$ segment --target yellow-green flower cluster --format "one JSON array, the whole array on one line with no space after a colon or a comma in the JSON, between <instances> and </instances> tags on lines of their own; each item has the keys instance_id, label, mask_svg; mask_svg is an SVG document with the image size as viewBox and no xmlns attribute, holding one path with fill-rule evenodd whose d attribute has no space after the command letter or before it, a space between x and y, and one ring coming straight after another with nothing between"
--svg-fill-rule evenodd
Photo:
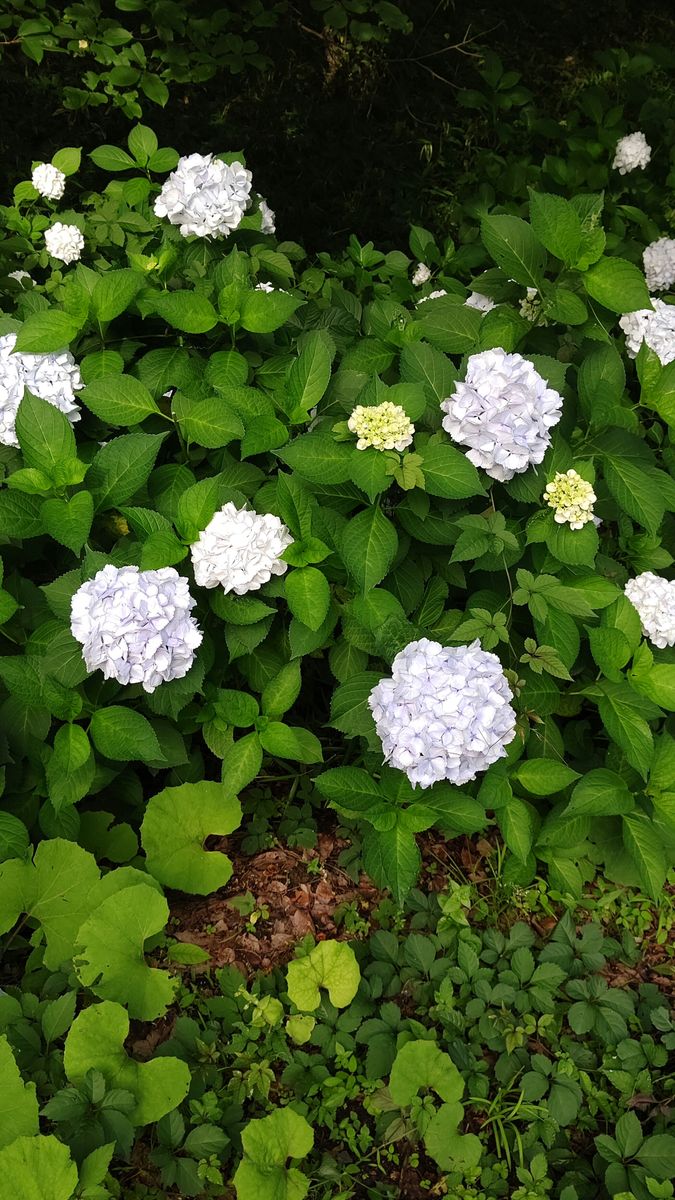
<instances>
[{"instance_id":1,"label":"yellow-green flower cluster","mask_svg":"<svg viewBox=\"0 0 675 1200\"><path fill-rule=\"evenodd\" d=\"M554 519L558 524L569 523L571 530L579 530L587 523L593 520L593 504L597 500L592 485L580 476L576 470L570 469L564 473L557 472L553 481L547 484L545 491L544 498L549 506L555 509Z\"/></svg>"},{"instance_id":2,"label":"yellow-green flower cluster","mask_svg":"<svg viewBox=\"0 0 675 1200\"><path fill-rule=\"evenodd\" d=\"M357 449L362 450L372 447L378 450L395 450L401 452L411 444L415 429L402 407L386 401L376 406L367 406L357 405L350 416L348 423L349 430L357 435Z\"/></svg>"}]
</instances>

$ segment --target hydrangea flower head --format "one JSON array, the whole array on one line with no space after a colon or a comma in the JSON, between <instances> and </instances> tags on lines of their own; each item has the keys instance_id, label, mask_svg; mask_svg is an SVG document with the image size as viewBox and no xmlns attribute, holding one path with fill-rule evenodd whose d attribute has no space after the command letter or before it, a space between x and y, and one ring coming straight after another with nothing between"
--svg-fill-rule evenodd
<instances>
[{"instance_id":1,"label":"hydrangea flower head","mask_svg":"<svg viewBox=\"0 0 675 1200\"><path fill-rule=\"evenodd\" d=\"M276 290L274 284L268 281L261 281L255 285L255 291L261 291L267 293L271 293Z\"/></svg>"},{"instance_id":2,"label":"hydrangea flower head","mask_svg":"<svg viewBox=\"0 0 675 1200\"><path fill-rule=\"evenodd\" d=\"M475 291L471 291L468 297L464 302L465 306L474 308L484 313L491 311L495 306L495 302L489 297Z\"/></svg>"},{"instance_id":3,"label":"hydrangea flower head","mask_svg":"<svg viewBox=\"0 0 675 1200\"><path fill-rule=\"evenodd\" d=\"M541 298L537 289L529 286L526 290L526 296L520 300L519 311L521 316L532 323L536 323L542 327L547 326L549 322L541 316L543 303Z\"/></svg>"},{"instance_id":4,"label":"hydrangea flower head","mask_svg":"<svg viewBox=\"0 0 675 1200\"><path fill-rule=\"evenodd\" d=\"M653 308L639 310L620 316L619 324L626 337L626 350L630 358L635 358L643 341L656 353L662 365L666 365L675 359L675 306L670 305L659 299L651 298Z\"/></svg>"},{"instance_id":5,"label":"hydrangea flower head","mask_svg":"<svg viewBox=\"0 0 675 1200\"><path fill-rule=\"evenodd\" d=\"M412 284L415 286L421 286L431 278L431 271L424 263L418 262L412 276Z\"/></svg>"},{"instance_id":6,"label":"hydrangea flower head","mask_svg":"<svg viewBox=\"0 0 675 1200\"><path fill-rule=\"evenodd\" d=\"M24 270L17 270L9 273L8 277L18 282L22 282L25 279L32 281L30 273Z\"/></svg>"},{"instance_id":7,"label":"hydrangea flower head","mask_svg":"<svg viewBox=\"0 0 675 1200\"><path fill-rule=\"evenodd\" d=\"M122 684L141 684L145 692L152 693L162 682L184 677L192 665L203 635L191 613L195 603L189 592L189 582L172 567L142 571L136 566L117 567L109 563L74 593L71 604L71 633L82 645L82 655L89 671L100 669L105 678L113 678Z\"/></svg>"},{"instance_id":8,"label":"hydrangea flower head","mask_svg":"<svg viewBox=\"0 0 675 1200\"><path fill-rule=\"evenodd\" d=\"M19 446L15 428L16 415L25 389L48 402L65 414L71 422L79 421L81 414L75 399L75 391L83 387L79 368L70 352L35 354L13 353L17 335L11 332L0 339L0 444Z\"/></svg>"},{"instance_id":9,"label":"hydrangea flower head","mask_svg":"<svg viewBox=\"0 0 675 1200\"><path fill-rule=\"evenodd\" d=\"M413 784L426 788L443 779L462 786L504 755L515 733L516 715L511 705L512 695L498 657L481 649L478 639L468 646L449 648L423 637L407 645L394 659L391 678L382 679L372 690L368 701L383 748L385 760L405 773Z\"/></svg>"},{"instance_id":10,"label":"hydrangea flower head","mask_svg":"<svg viewBox=\"0 0 675 1200\"><path fill-rule=\"evenodd\" d=\"M562 410L562 397L546 383L531 363L520 355L497 348L470 355L464 382L457 382L453 395L440 403L445 415L442 422L444 428L458 444L469 447L466 455L474 465L482 468L493 478L502 482L542 461L550 442L550 429L559 422Z\"/></svg>"},{"instance_id":11,"label":"hydrangea flower head","mask_svg":"<svg viewBox=\"0 0 675 1200\"><path fill-rule=\"evenodd\" d=\"M643 262L647 286L650 291L660 291L669 289L675 282L675 239L663 237L651 243L643 252Z\"/></svg>"},{"instance_id":12,"label":"hydrangea flower head","mask_svg":"<svg viewBox=\"0 0 675 1200\"><path fill-rule=\"evenodd\" d=\"M638 168L644 169L651 160L651 148L647 142L645 136L640 130L620 139L617 143L613 163L613 168L618 170L622 176Z\"/></svg>"},{"instance_id":13,"label":"hydrangea flower head","mask_svg":"<svg viewBox=\"0 0 675 1200\"><path fill-rule=\"evenodd\" d=\"M569 523L571 530L579 530L588 522L593 520L593 508L596 498L592 485L580 476L576 470L570 469L563 473L557 472L552 482L546 485L544 498L549 507L555 509L554 520L559 524Z\"/></svg>"},{"instance_id":14,"label":"hydrangea flower head","mask_svg":"<svg viewBox=\"0 0 675 1200\"><path fill-rule=\"evenodd\" d=\"M227 164L211 155L193 154L180 159L175 169L166 180L154 205L155 215L167 218L173 224L179 226L182 236L195 235L201 237L227 236L239 226L245 211L250 206L252 173L237 161Z\"/></svg>"},{"instance_id":15,"label":"hydrangea flower head","mask_svg":"<svg viewBox=\"0 0 675 1200\"><path fill-rule=\"evenodd\" d=\"M0 337L0 444L18 447L19 443L15 431L16 416L24 391L24 381L21 373L19 357L12 353L17 335L9 333Z\"/></svg>"},{"instance_id":16,"label":"hydrangea flower head","mask_svg":"<svg viewBox=\"0 0 675 1200\"><path fill-rule=\"evenodd\" d=\"M56 201L62 197L65 189L66 178L65 174L51 164L41 163L36 166L32 173L32 184L41 196Z\"/></svg>"},{"instance_id":17,"label":"hydrangea flower head","mask_svg":"<svg viewBox=\"0 0 675 1200\"><path fill-rule=\"evenodd\" d=\"M628 581L625 586L625 595L638 612L641 621L643 634L660 650L675 645L675 581L669 581L648 571Z\"/></svg>"},{"instance_id":18,"label":"hydrangea flower head","mask_svg":"<svg viewBox=\"0 0 675 1200\"><path fill-rule=\"evenodd\" d=\"M356 405L348 421L348 429L357 435L357 449L362 450L372 447L378 450L395 450L400 452L407 448L412 442L415 430L403 408L388 401L375 406Z\"/></svg>"},{"instance_id":19,"label":"hydrangea flower head","mask_svg":"<svg viewBox=\"0 0 675 1200\"><path fill-rule=\"evenodd\" d=\"M275 221L275 213L269 206L266 200L261 197L259 204L259 209L262 219L261 232L264 234L274 234L276 230Z\"/></svg>"},{"instance_id":20,"label":"hydrangea flower head","mask_svg":"<svg viewBox=\"0 0 675 1200\"><path fill-rule=\"evenodd\" d=\"M190 548L196 584L207 588L222 587L226 593L233 591L236 595L243 595L250 591L258 589L272 577L284 574L288 564L281 559L283 552L294 540L286 526L274 514L260 514L247 509L239 509L230 501L218 511Z\"/></svg>"},{"instance_id":21,"label":"hydrangea flower head","mask_svg":"<svg viewBox=\"0 0 675 1200\"><path fill-rule=\"evenodd\" d=\"M60 222L57 222L45 231L45 242L47 250L52 257L68 264L79 260L85 243L84 238L77 226Z\"/></svg>"},{"instance_id":22,"label":"hydrangea flower head","mask_svg":"<svg viewBox=\"0 0 675 1200\"><path fill-rule=\"evenodd\" d=\"M439 289L433 291L426 296L420 297L417 302L417 306L429 300L437 299L443 297L447 295L447 291L444 289Z\"/></svg>"}]
</instances>

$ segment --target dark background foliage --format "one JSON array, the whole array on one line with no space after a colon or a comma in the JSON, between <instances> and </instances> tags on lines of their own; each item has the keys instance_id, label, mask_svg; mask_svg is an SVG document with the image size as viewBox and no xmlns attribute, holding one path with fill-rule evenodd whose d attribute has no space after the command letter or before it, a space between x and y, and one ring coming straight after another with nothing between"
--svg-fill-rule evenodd
<instances>
[{"instance_id":1,"label":"dark background foliage","mask_svg":"<svg viewBox=\"0 0 675 1200\"><path fill-rule=\"evenodd\" d=\"M386 42L360 42L325 28L311 3L290 4L272 28L255 31L260 49L271 61L269 68L234 74L224 69L204 83L174 84L166 107L145 103L144 119L156 129L161 143L174 145L181 153L244 149L258 185L280 215L279 235L301 241L311 250L342 246L353 229L384 248L404 245L410 220L421 221L441 234L451 231L454 189L470 180L477 154L503 146L503 133L488 116L464 106L457 93L475 85L481 50L494 50L537 98L537 107L562 118L571 97L598 75L597 51L644 42L671 67L675 12L669 0L553 0L543 6L539 0L404 0L400 6L413 22L412 34L392 33ZM130 126L121 111L110 105L67 112L58 99L64 86L79 84L83 63L71 55L49 52L38 66L12 45L6 47L0 79L1 108L0 161L6 189L26 175L26 148L48 161L55 145L75 142L87 150L103 142L122 143ZM101 12L134 29L134 17L104 0ZM222 6L206 1L188 6L195 17L214 18ZM513 110L510 118L517 152L518 128L528 117L527 107Z\"/></svg>"}]
</instances>

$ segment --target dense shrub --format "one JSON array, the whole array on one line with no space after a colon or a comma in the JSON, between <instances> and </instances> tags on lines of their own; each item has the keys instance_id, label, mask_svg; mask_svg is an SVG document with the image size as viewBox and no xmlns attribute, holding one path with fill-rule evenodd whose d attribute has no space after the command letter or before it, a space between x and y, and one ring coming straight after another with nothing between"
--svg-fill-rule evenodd
<instances>
[{"instance_id":1,"label":"dense shrub","mask_svg":"<svg viewBox=\"0 0 675 1200\"><path fill-rule=\"evenodd\" d=\"M291 1049L308 1042L335 1066L340 1109L357 1097L387 1143L414 1136L460 1196L509 1194L518 1196L665 1195L674 1152L656 1083L645 1127L627 1110L673 1035L662 997L647 989L639 1013L631 996L607 985L596 930L577 946L569 917L535 964L530 933L466 935L451 894L446 921L406 940L382 929L356 951L338 941L303 946L285 981L260 982L242 1001L241 979L226 973L207 1005L182 992L172 963L199 962L199 949L171 955L165 888L203 897L226 885L233 868L220 840L239 828L249 789L263 773L280 797L312 785L350 833L362 867L400 910L419 878L419 833L434 828L447 837L497 830L506 848L503 881L524 888L545 871L556 900L572 909L596 874L659 898L673 863L675 620L673 565L675 339L667 299L652 311L642 266L642 249L667 232L668 152L655 140L650 160L622 177L612 168L617 140L636 131L599 102L596 132L570 113L569 154L537 164L521 163L501 182L492 167L446 241L414 225L407 254L350 239L346 253L308 259L300 244L275 240L271 214L238 154L181 159L145 125L133 125L125 148L103 144L89 156L110 177L102 191L77 190L80 151L68 147L17 189L4 217L0 377L2 734L5 786L0 813L0 926L22 983L0 998L11 1116L0 1172L18 1196L36 1176L57 1200L108 1195L107 1163L129 1161L137 1131L151 1124L152 1161L183 1194L218 1193L224 1161L240 1196L305 1196L309 1179L285 1161L309 1155L313 1139L296 1098L327 1081L318 1054ZM149 1063L126 1054L129 1020L155 1021L178 1000L209 1019L183 1026ZM311 1121L354 1157L377 1150L324 1096ZM581 1167L566 1133L585 1094L593 1099ZM333 1161L318 1169L317 1194L352 1195ZM221 1035L234 1036L235 1076L221 1074ZM609 1101L591 1074L625 1073ZM652 251L666 287L672 246ZM36 1084L47 1130L38 1137ZM607 1065L608 1047L630 1066ZM390 1002L404 992L412 1012Z\"/></svg>"}]
</instances>

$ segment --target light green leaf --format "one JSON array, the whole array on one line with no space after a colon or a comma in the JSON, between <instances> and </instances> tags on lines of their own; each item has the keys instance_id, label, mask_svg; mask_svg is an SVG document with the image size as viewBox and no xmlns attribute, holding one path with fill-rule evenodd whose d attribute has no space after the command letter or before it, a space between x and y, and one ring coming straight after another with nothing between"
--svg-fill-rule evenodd
<instances>
[{"instance_id":1,"label":"light green leaf","mask_svg":"<svg viewBox=\"0 0 675 1200\"><path fill-rule=\"evenodd\" d=\"M138 432L117 437L99 450L94 459L87 475L87 484L94 497L97 509L103 510L118 506L131 499L147 480L153 467L165 434L150 435Z\"/></svg>"},{"instance_id":2,"label":"light green leaf","mask_svg":"<svg viewBox=\"0 0 675 1200\"><path fill-rule=\"evenodd\" d=\"M398 1052L392 1068L389 1083L389 1092L394 1103L400 1107L408 1107L422 1089L434 1091L443 1101L450 1103L459 1101L464 1091L464 1079L449 1055L440 1050L434 1041L416 1040L405 1043Z\"/></svg>"},{"instance_id":3,"label":"light green leaf","mask_svg":"<svg viewBox=\"0 0 675 1200\"><path fill-rule=\"evenodd\" d=\"M492 215L483 218L481 222L481 237L484 245L494 262L505 271L508 277L523 285L537 288L541 286L546 255L529 224L520 218L508 215Z\"/></svg>"},{"instance_id":4,"label":"light green leaf","mask_svg":"<svg viewBox=\"0 0 675 1200\"><path fill-rule=\"evenodd\" d=\"M306 413L320 401L328 386L331 374L332 359L325 338L320 331L313 331L306 336L300 355L292 364L286 381L287 411L291 413L298 411Z\"/></svg>"},{"instance_id":5,"label":"light green leaf","mask_svg":"<svg viewBox=\"0 0 675 1200\"><path fill-rule=\"evenodd\" d=\"M514 776L527 791L537 796L546 796L554 794L562 790L579 777L578 773L557 760L544 758L521 761L514 772Z\"/></svg>"},{"instance_id":6,"label":"light green leaf","mask_svg":"<svg viewBox=\"0 0 675 1200\"><path fill-rule=\"evenodd\" d=\"M654 901L658 901L662 893L668 867L663 842L655 825L644 813L634 812L622 816L622 830L624 847L636 865L644 888Z\"/></svg>"},{"instance_id":7,"label":"light green leaf","mask_svg":"<svg viewBox=\"0 0 675 1200\"><path fill-rule=\"evenodd\" d=\"M6 1037L0 1035L0 1077L2 1084L0 1091L0 1149L19 1138L29 1138L36 1134L39 1128L38 1115L38 1106L35 1083L30 1082L24 1084L12 1050Z\"/></svg>"},{"instance_id":8,"label":"light green leaf","mask_svg":"<svg viewBox=\"0 0 675 1200\"><path fill-rule=\"evenodd\" d=\"M314 1142L314 1133L306 1119L288 1106L271 1112L265 1118L249 1120L242 1132L243 1157L238 1167L233 1180L238 1200L305 1200L311 1180L296 1168L286 1166L287 1160L304 1158L311 1150Z\"/></svg>"},{"instance_id":9,"label":"light green leaf","mask_svg":"<svg viewBox=\"0 0 675 1200\"><path fill-rule=\"evenodd\" d=\"M216 311L210 301L205 296L193 291L183 290L179 291L157 293L153 298L154 311L168 324L174 328L188 333L197 334L209 331L218 323L218 317Z\"/></svg>"},{"instance_id":10,"label":"light green leaf","mask_svg":"<svg viewBox=\"0 0 675 1200\"><path fill-rule=\"evenodd\" d=\"M460 499L475 495L483 495L484 491L476 468L463 453L449 443L430 441L424 450L422 468L424 475L426 491L432 495L450 499Z\"/></svg>"},{"instance_id":11,"label":"light green leaf","mask_svg":"<svg viewBox=\"0 0 675 1200\"><path fill-rule=\"evenodd\" d=\"M30 1137L20 1137L0 1150L0 1176L5 1195L19 1200L71 1200L78 1183L77 1167L71 1159L68 1147L52 1135Z\"/></svg>"},{"instance_id":12,"label":"light green leaf","mask_svg":"<svg viewBox=\"0 0 675 1200\"><path fill-rule=\"evenodd\" d=\"M637 266L621 258L611 257L603 257L584 273L584 284L589 295L612 312L621 314L651 307L651 302L643 274Z\"/></svg>"},{"instance_id":13,"label":"light green leaf","mask_svg":"<svg viewBox=\"0 0 675 1200\"><path fill-rule=\"evenodd\" d=\"M324 574L315 567L307 566L293 570L287 575L285 581L285 593L289 608L293 615L313 630L319 629L326 617L330 603L330 587Z\"/></svg>"},{"instance_id":14,"label":"light green leaf","mask_svg":"<svg viewBox=\"0 0 675 1200\"><path fill-rule=\"evenodd\" d=\"M93 496L87 491L79 491L68 500L49 498L43 502L40 515L46 533L76 554L80 552L90 533L94 512Z\"/></svg>"},{"instance_id":15,"label":"light green leaf","mask_svg":"<svg viewBox=\"0 0 675 1200\"><path fill-rule=\"evenodd\" d=\"M149 415L160 411L147 388L137 379L132 376L116 374L95 380L82 390L81 399L88 409L106 423L115 426L133 426L142 421Z\"/></svg>"},{"instance_id":16,"label":"light green leaf","mask_svg":"<svg viewBox=\"0 0 675 1200\"><path fill-rule=\"evenodd\" d=\"M166 788L148 801L141 829L141 842L146 855L148 871L162 884L194 894L206 895L225 885L232 875L232 864L227 856L219 852L205 851L202 846L209 835L228 835L237 827L241 820L241 805L222 784L204 781Z\"/></svg>"},{"instance_id":17,"label":"light green leaf","mask_svg":"<svg viewBox=\"0 0 675 1200\"><path fill-rule=\"evenodd\" d=\"M392 830L368 830L364 833L362 850L364 868L376 884L380 887L389 889L400 907L417 880L421 865L421 856L414 835L398 824Z\"/></svg>"},{"instance_id":18,"label":"light green leaf","mask_svg":"<svg viewBox=\"0 0 675 1200\"><path fill-rule=\"evenodd\" d=\"M107 271L99 276L92 291L91 302L93 313L100 322L108 322L125 311L138 293L145 285L145 277L139 272L128 269Z\"/></svg>"},{"instance_id":19,"label":"light green leaf","mask_svg":"<svg viewBox=\"0 0 675 1200\"><path fill-rule=\"evenodd\" d=\"M526 863L532 848L535 834L535 827L533 813L529 806L516 797L512 797L508 804L498 809L496 815L499 828L505 843L508 848L520 862Z\"/></svg>"},{"instance_id":20,"label":"light green leaf","mask_svg":"<svg viewBox=\"0 0 675 1200\"><path fill-rule=\"evenodd\" d=\"M239 418L224 402L221 398L212 397L194 403L179 417L179 423L186 440L211 449L221 448L234 440L244 438L244 426Z\"/></svg>"},{"instance_id":21,"label":"light green leaf","mask_svg":"<svg viewBox=\"0 0 675 1200\"><path fill-rule=\"evenodd\" d=\"M16 420L16 432L26 466L36 468L51 476L56 466L65 458L76 457L76 444L72 426L65 415L53 405L29 392L25 392L18 409Z\"/></svg>"},{"instance_id":22,"label":"light green leaf","mask_svg":"<svg viewBox=\"0 0 675 1200\"><path fill-rule=\"evenodd\" d=\"M99 871L94 858L75 843L57 837L40 843L31 864L12 860L0 865L0 932L9 930L21 914L25 913L41 924L46 942L44 961L48 970L55 971L72 957L77 932L90 911L91 892L99 880Z\"/></svg>"},{"instance_id":23,"label":"light green leaf","mask_svg":"<svg viewBox=\"0 0 675 1200\"><path fill-rule=\"evenodd\" d=\"M15 348L16 353L49 353L62 351L77 335L83 323L67 313L53 309L36 312L29 316L18 331Z\"/></svg>"},{"instance_id":24,"label":"light green leaf","mask_svg":"<svg viewBox=\"0 0 675 1200\"><path fill-rule=\"evenodd\" d=\"M323 762L323 755L321 745L318 739L312 732L301 727L291 727L281 722L275 721L270 721L265 728L259 731L260 743L264 750L277 757L308 764Z\"/></svg>"},{"instance_id":25,"label":"light green leaf","mask_svg":"<svg viewBox=\"0 0 675 1200\"><path fill-rule=\"evenodd\" d=\"M98 997L124 1003L131 1017L145 1021L155 1020L164 1014L174 998L180 980L165 971L149 967L144 959L144 945L146 940L164 929L170 915L166 899L146 883L120 890L99 904L78 932L74 966L80 982Z\"/></svg>"},{"instance_id":26,"label":"light green leaf","mask_svg":"<svg viewBox=\"0 0 675 1200\"><path fill-rule=\"evenodd\" d=\"M129 1091L136 1097L136 1107L130 1118L135 1125L141 1126L157 1121L180 1104L187 1094L190 1084L190 1071L187 1064L173 1057L157 1057L148 1062L139 1063L129 1057L124 1050L124 1044L129 1033L129 1017L122 1006L110 1001L104 1001L84 1009L76 1018L67 1036L64 1055L64 1065L67 1078L76 1086L80 1085L89 1070L99 1070L110 1086Z\"/></svg>"},{"instance_id":27,"label":"light green leaf","mask_svg":"<svg viewBox=\"0 0 675 1200\"><path fill-rule=\"evenodd\" d=\"M606 816L621 815L629 812L634 808L635 802L633 796L624 780L613 771L603 768L590 770L575 786L566 813L585 814L593 816Z\"/></svg>"},{"instance_id":28,"label":"light green leaf","mask_svg":"<svg viewBox=\"0 0 675 1200\"><path fill-rule=\"evenodd\" d=\"M308 955L290 962L287 968L287 989L290 1000L300 1011L311 1012L318 1008L321 1000L320 989L326 988L331 1003L337 1008L347 1007L356 996L360 980L360 970L353 950L347 942L325 941L316 945Z\"/></svg>"},{"instance_id":29,"label":"light green leaf","mask_svg":"<svg viewBox=\"0 0 675 1200\"><path fill-rule=\"evenodd\" d=\"M582 228L580 219L572 205L561 196L537 192L530 188L530 219L533 231L540 243L556 257L570 266L575 264L579 255L582 237Z\"/></svg>"},{"instance_id":30,"label":"light green leaf","mask_svg":"<svg viewBox=\"0 0 675 1200\"><path fill-rule=\"evenodd\" d=\"M272 333L286 323L304 301L280 290L269 292L251 290L245 294L241 306L241 324L245 330L255 333Z\"/></svg>"}]
</instances>

